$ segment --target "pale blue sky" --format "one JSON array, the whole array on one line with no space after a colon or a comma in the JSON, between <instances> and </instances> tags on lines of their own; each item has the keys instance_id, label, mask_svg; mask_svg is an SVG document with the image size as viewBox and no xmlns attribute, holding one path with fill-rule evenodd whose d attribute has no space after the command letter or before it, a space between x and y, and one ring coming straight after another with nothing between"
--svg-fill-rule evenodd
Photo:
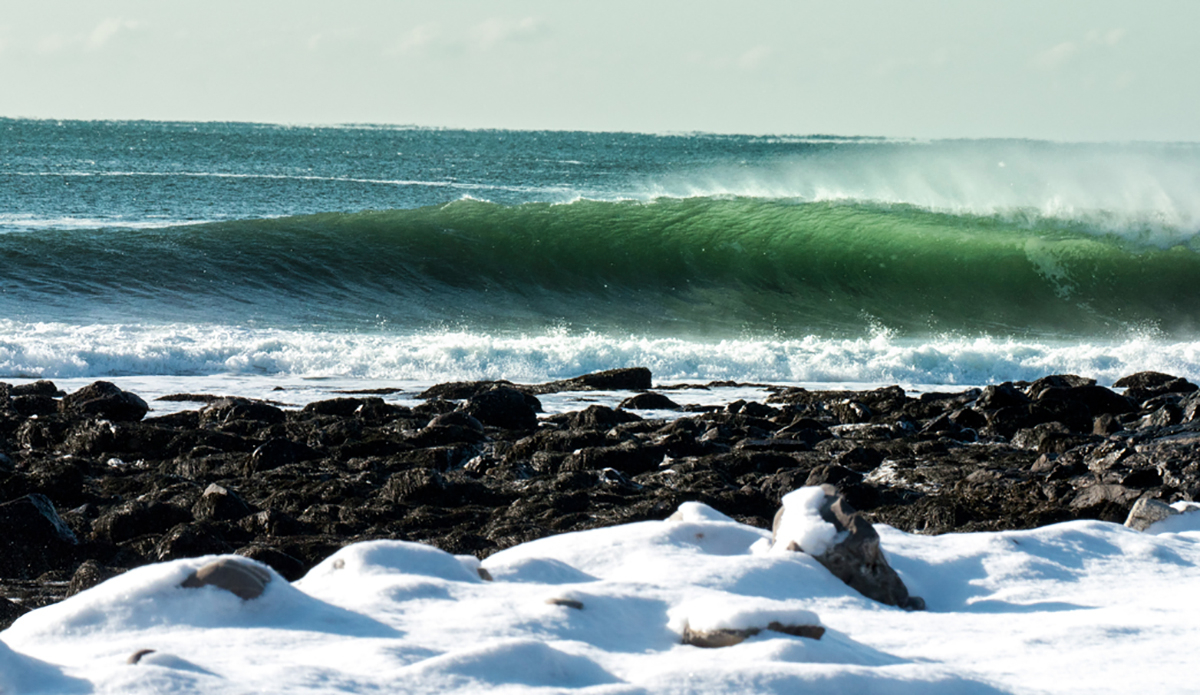
<instances>
[{"instance_id":1,"label":"pale blue sky","mask_svg":"<svg viewBox=\"0 0 1200 695\"><path fill-rule=\"evenodd\" d=\"M951 2L942 0L789 2L770 0L663 2L539 0L313 1L0 0L0 117L265 121L288 123L387 123L445 127L873 135L904 137L1025 137L1067 140L1200 140L1200 0Z\"/></svg>"}]
</instances>

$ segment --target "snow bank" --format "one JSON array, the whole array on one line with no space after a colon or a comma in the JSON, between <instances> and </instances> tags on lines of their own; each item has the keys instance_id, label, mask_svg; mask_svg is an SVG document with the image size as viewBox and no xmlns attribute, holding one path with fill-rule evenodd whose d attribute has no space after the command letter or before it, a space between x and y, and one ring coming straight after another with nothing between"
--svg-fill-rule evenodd
<instances>
[{"instance_id":1,"label":"snow bank","mask_svg":"<svg viewBox=\"0 0 1200 695\"><path fill-rule=\"evenodd\" d=\"M750 553L769 533L736 522L706 506L689 502L669 519L549 537L498 552L481 563L422 545L393 540L348 545L292 585L273 573L262 596L246 601L216 587L181 588L182 579L214 558L193 558L136 569L55 605L27 613L0 635L0 692L244 693L257 692L320 693L711 693L1121 693L1144 690L1185 691L1193 679L1190 665L1200 646L1200 607L1192 599L1200 577L1200 532L1142 534L1108 522L1072 522L1029 531L924 537L877 526L890 560L912 590L928 598L928 612L908 612L865 599L804 553ZM764 630L732 646L711 649L682 644L680 631L761 628L773 622L825 626L821 640ZM830 543L829 531L811 520L821 500L807 492L788 498L789 539Z\"/></svg>"}]
</instances>

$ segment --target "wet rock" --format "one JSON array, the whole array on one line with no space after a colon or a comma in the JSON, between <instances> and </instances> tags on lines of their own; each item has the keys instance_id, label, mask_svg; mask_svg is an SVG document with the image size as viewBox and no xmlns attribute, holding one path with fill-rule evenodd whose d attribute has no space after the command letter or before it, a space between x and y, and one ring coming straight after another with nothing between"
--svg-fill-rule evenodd
<instances>
[{"instance_id":1,"label":"wet rock","mask_svg":"<svg viewBox=\"0 0 1200 695\"><path fill-rule=\"evenodd\" d=\"M304 576L307 568L301 560L273 547L255 544L237 550L236 554L271 567L289 582L298 580Z\"/></svg>"},{"instance_id":2,"label":"wet rock","mask_svg":"<svg viewBox=\"0 0 1200 695\"><path fill-rule=\"evenodd\" d=\"M72 596L95 586L119 574L119 572L111 568L103 566L94 559L87 559L78 567L72 576L65 596Z\"/></svg>"},{"instance_id":3,"label":"wet rock","mask_svg":"<svg viewBox=\"0 0 1200 695\"><path fill-rule=\"evenodd\" d=\"M642 418L634 414L600 405L592 405L583 410L569 415L566 419L567 426L573 429L587 429L602 428L607 429L623 423L638 421Z\"/></svg>"},{"instance_id":4,"label":"wet rock","mask_svg":"<svg viewBox=\"0 0 1200 695\"><path fill-rule=\"evenodd\" d=\"M123 390L110 382L98 381L63 397L60 407L64 414L73 415L88 415L113 421L134 422L141 420L149 410L147 403L137 395Z\"/></svg>"},{"instance_id":5,"label":"wet rock","mask_svg":"<svg viewBox=\"0 0 1200 695\"><path fill-rule=\"evenodd\" d=\"M30 610L0 595L0 631L7 629L15 620Z\"/></svg>"},{"instance_id":6,"label":"wet rock","mask_svg":"<svg viewBox=\"0 0 1200 695\"><path fill-rule=\"evenodd\" d=\"M1166 393L1189 393L1197 391L1198 386L1184 379L1158 372L1148 371L1125 376L1113 384L1115 388L1125 388L1124 396L1139 402Z\"/></svg>"},{"instance_id":7,"label":"wet rock","mask_svg":"<svg viewBox=\"0 0 1200 695\"><path fill-rule=\"evenodd\" d=\"M984 410L995 410L1025 405L1030 401L1029 397L1009 382L997 385L991 385L984 387L975 404L976 408Z\"/></svg>"},{"instance_id":8,"label":"wet rock","mask_svg":"<svg viewBox=\"0 0 1200 695\"><path fill-rule=\"evenodd\" d=\"M19 395L11 399L9 403L10 408L21 417L29 417L49 415L58 412L59 406L59 401L50 396L42 394Z\"/></svg>"},{"instance_id":9,"label":"wet rock","mask_svg":"<svg viewBox=\"0 0 1200 695\"><path fill-rule=\"evenodd\" d=\"M637 410L678 410L682 407L666 396L660 393L649 392L634 395L621 401L618 407L622 409Z\"/></svg>"},{"instance_id":10,"label":"wet rock","mask_svg":"<svg viewBox=\"0 0 1200 695\"><path fill-rule=\"evenodd\" d=\"M62 568L70 564L77 551L78 540L74 533L57 513L51 500L43 495L34 493L0 504L0 577L27 579L33 579L48 571Z\"/></svg>"},{"instance_id":11,"label":"wet rock","mask_svg":"<svg viewBox=\"0 0 1200 695\"><path fill-rule=\"evenodd\" d=\"M200 426L221 426L242 421L259 424L270 424L281 423L286 420L286 414L280 408L261 401L234 397L236 398L222 398L211 403L200 410Z\"/></svg>"},{"instance_id":12,"label":"wet rock","mask_svg":"<svg viewBox=\"0 0 1200 695\"><path fill-rule=\"evenodd\" d=\"M192 509L192 513L196 519L220 521L228 520L235 521L253 513L251 507L236 493L216 483L211 483L204 491Z\"/></svg>"},{"instance_id":13,"label":"wet rock","mask_svg":"<svg viewBox=\"0 0 1200 695\"><path fill-rule=\"evenodd\" d=\"M92 523L93 534L99 539L114 543L118 543L141 536L163 533L178 524L193 520L191 512L172 504L155 501L132 500L109 508Z\"/></svg>"},{"instance_id":14,"label":"wet rock","mask_svg":"<svg viewBox=\"0 0 1200 695\"><path fill-rule=\"evenodd\" d=\"M1097 382L1093 379L1071 374L1061 374L1041 377L1026 387L1025 392L1034 400L1039 400L1047 389L1069 389L1093 386Z\"/></svg>"},{"instance_id":15,"label":"wet rock","mask_svg":"<svg viewBox=\"0 0 1200 695\"><path fill-rule=\"evenodd\" d=\"M469 397L462 407L464 412L476 418L485 425L514 430L530 430L537 427L537 413L541 411L541 404L535 397L505 386L498 386Z\"/></svg>"},{"instance_id":16,"label":"wet rock","mask_svg":"<svg viewBox=\"0 0 1200 695\"><path fill-rule=\"evenodd\" d=\"M8 394L14 398L27 395L37 395L50 397L52 398L61 397L65 394L55 386L53 382L46 380L40 380L26 384L13 386L8 387Z\"/></svg>"},{"instance_id":17,"label":"wet rock","mask_svg":"<svg viewBox=\"0 0 1200 695\"><path fill-rule=\"evenodd\" d=\"M649 390L652 386L651 370L640 367L633 367L608 370L592 373L570 379L552 382L532 387L531 393L552 393L564 391L609 390Z\"/></svg>"},{"instance_id":18,"label":"wet rock","mask_svg":"<svg viewBox=\"0 0 1200 695\"><path fill-rule=\"evenodd\" d=\"M306 445L283 438L273 438L254 449L246 463L246 472L251 473L271 470L290 464L313 459L317 456L316 452Z\"/></svg>"},{"instance_id":19,"label":"wet rock","mask_svg":"<svg viewBox=\"0 0 1200 695\"><path fill-rule=\"evenodd\" d=\"M229 553L233 551L233 547L227 542L219 529L208 522L197 522L177 525L164 534L155 545L153 551L153 559L160 562L184 558Z\"/></svg>"}]
</instances>

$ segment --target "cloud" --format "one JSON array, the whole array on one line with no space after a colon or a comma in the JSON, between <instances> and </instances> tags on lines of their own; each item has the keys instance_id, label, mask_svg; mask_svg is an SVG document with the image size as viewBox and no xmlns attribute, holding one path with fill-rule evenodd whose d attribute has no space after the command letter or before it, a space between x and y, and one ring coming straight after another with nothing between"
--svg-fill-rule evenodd
<instances>
[{"instance_id":1,"label":"cloud","mask_svg":"<svg viewBox=\"0 0 1200 695\"><path fill-rule=\"evenodd\" d=\"M471 28L469 35L472 42L477 48L486 51L502 43L521 42L535 38L543 33L543 23L539 18L527 17L519 20L511 20L500 18L491 18Z\"/></svg>"},{"instance_id":2,"label":"cloud","mask_svg":"<svg viewBox=\"0 0 1200 695\"><path fill-rule=\"evenodd\" d=\"M1054 70L1071 60L1080 50L1078 45L1070 40L1059 44L1034 56L1031 63L1034 67L1046 70Z\"/></svg>"},{"instance_id":3,"label":"cloud","mask_svg":"<svg viewBox=\"0 0 1200 695\"><path fill-rule=\"evenodd\" d=\"M769 59L773 52L772 48L768 46L759 45L743 53L737 60L737 65L744 70L753 70L761 66Z\"/></svg>"},{"instance_id":4,"label":"cloud","mask_svg":"<svg viewBox=\"0 0 1200 695\"><path fill-rule=\"evenodd\" d=\"M86 50L92 51L102 49L115 36L122 31L130 31L138 29L142 24L138 21L113 18L106 18L97 25L88 36L84 44Z\"/></svg>"},{"instance_id":5,"label":"cloud","mask_svg":"<svg viewBox=\"0 0 1200 695\"><path fill-rule=\"evenodd\" d=\"M1048 49L1035 54L1029 62L1032 67L1044 70L1055 70L1075 60L1085 53L1093 53L1110 49L1117 45L1124 37L1126 33L1124 29L1117 28L1106 31L1092 30L1085 35L1082 40L1072 40L1064 41Z\"/></svg>"},{"instance_id":6,"label":"cloud","mask_svg":"<svg viewBox=\"0 0 1200 695\"><path fill-rule=\"evenodd\" d=\"M38 53L45 54L50 54L58 52L67 47L71 42L62 34L58 32L41 37L38 41L36 49Z\"/></svg>"},{"instance_id":7,"label":"cloud","mask_svg":"<svg viewBox=\"0 0 1200 695\"><path fill-rule=\"evenodd\" d=\"M538 18L528 17L518 20L492 18L465 28L460 27L447 30L437 23L422 24L409 30L392 46L386 50L385 54L416 54L431 50L442 50L457 52L472 50L486 52L505 44L522 43L535 40L544 33L544 23Z\"/></svg>"},{"instance_id":8,"label":"cloud","mask_svg":"<svg viewBox=\"0 0 1200 695\"><path fill-rule=\"evenodd\" d=\"M404 34L389 53L399 53L404 54L420 52L441 39L442 33L436 24L429 23L416 26Z\"/></svg>"}]
</instances>

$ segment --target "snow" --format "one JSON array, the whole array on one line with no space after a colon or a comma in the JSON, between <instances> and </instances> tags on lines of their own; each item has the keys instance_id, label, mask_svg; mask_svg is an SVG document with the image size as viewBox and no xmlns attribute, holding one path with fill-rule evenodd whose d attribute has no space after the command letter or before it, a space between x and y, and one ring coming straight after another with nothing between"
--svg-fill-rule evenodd
<instances>
[{"instance_id":1,"label":"snow","mask_svg":"<svg viewBox=\"0 0 1200 695\"><path fill-rule=\"evenodd\" d=\"M772 552L792 552L787 549L793 543L804 552L814 556L823 555L827 549L841 540L835 526L821 518L820 509L827 495L820 487L811 486L798 489L783 496L781 500L783 511L776 530L776 537L771 548Z\"/></svg>"},{"instance_id":2,"label":"snow","mask_svg":"<svg viewBox=\"0 0 1200 695\"><path fill-rule=\"evenodd\" d=\"M416 543L380 540L345 546L292 585L273 572L262 596L245 601L217 587L181 588L181 581L215 557L187 559L137 568L60 603L30 612L0 634L0 693L251 693L664 693L1077 693L1190 692L1194 678L1194 656L1200 649L1200 527L1194 520L1185 530L1140 533L1116 524L1080 520L1027 531L920 536L877 525L886 554L913 594L925 597L929 610L913 613L864 599L803 552L750 552L771 536L693 501L667 519L553 536L506 549L480 562ZM820 641L765 630L732 647L708 649L681 644L681 629L762 628L770 622L824 625ZM790 499L805 519L819 495L803 490ZM149 649L135 664L128 657ZM802 539L814 530L800 524Z\"/></svg>"}]
</instances>

